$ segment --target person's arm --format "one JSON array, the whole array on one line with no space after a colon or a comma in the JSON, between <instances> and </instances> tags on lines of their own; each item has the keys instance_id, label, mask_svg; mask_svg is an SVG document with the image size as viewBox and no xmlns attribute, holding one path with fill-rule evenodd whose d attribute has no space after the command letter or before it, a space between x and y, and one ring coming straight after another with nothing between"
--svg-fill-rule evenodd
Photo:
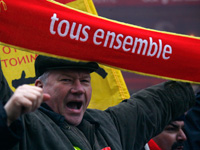
<instances>
[{"instance_id":1,"label":"person's arm","mask_svg":"<svg viewBox=\"0 0 200 150\"><path fill-rule=\"evenodd\" d=\"M20 141L23 135L23 128L22 121L19 119L16 120L12 125L8 127L7 122L7 115L6 113L3 105L1 101L0 104L0 145L1 149L9 149L13 147L16 143Z\"/></svg>"},{"instance_id":2,"label":"person's arm","mask_svg":"<svg viewBox=\"0 0 200 150\"><path fill-rule=\"evenodd\" d=\"M0 69L0 100L4 105L6 103L13 93L8 84L4 76L1 67ZM0 68L1 66L1 60L0 62Z\"/></svg>"},{"instance_id":3,"label":"person's arm","mask_svg":"<svg viewBox=\"0 0 200 150\"><path fill-rule=\"evenodd\" d=\"M178 117L191 107L195 102L195 98L193 90L190 84L171 81L169 81L140 91L133 95L132 94L131 100L126 100L121 103L117 106L110 108L107 110L111 115L121 136L122 144L123 142L124 149L129 149L127 148L132 147L135 149L140 149L154 136L161 132L168 123L172 120Z\"/></svg>"},{"instance_id":4,"label":"person's arm","mask_svg":"<svg viewBox=\"0 0 200 150\"><path fill-rule=\"evenodd\" d=\"M32 86L28 85L24 85L17 88L14 94L12 96L12 91L11 91L3 74L1 68L0 70L0 82L1 80L0 87L0 148L4 149L8 149L12 147L22 138L23 132L23 127L22 123L20 119L20 116L26 113L31 112L35 110L39 107L43 100L47 100L49 99L49 95L47 94L43 94L43 90L39 87Z\"/></svg>"},{"instance_id":5,"label":"person's arm","mask_svg":"<svg viewBox=\"0 0 200 150\"><path fill-rule=\"evenodd\" d=\"M14 146L21 138L23 134L23 128L22 124L20 120L14 121L16 122L11 125L13 126L8 127L7 124L7 116L6 112L4 108L5 103L7 102L12 95L13 93L8 84L4 76L1 68L0 69L0 145L1 149L8 149ZM0 61L0 65L1 67L1 62Z\"/></svg>"},{"instance_id":6,"label":"person's arm","mask_svg":"<svg viewBox=\"0 0 200 150\"><path fill-rule=\"evenodd\" d=\"M48 100L49 99L49 95L47 94L43 94L43 90L39 87L27 85L23 85L18 87L12 96L9 100L5 105L6 106L1 105L0 108L1 113L0 116L0 147L4 147L6 149L10 148L19 142L23 135L23 127L22 122L20 118L23 114L35 111L40 105L44 100Z\"/></svg>"}]
</instances>

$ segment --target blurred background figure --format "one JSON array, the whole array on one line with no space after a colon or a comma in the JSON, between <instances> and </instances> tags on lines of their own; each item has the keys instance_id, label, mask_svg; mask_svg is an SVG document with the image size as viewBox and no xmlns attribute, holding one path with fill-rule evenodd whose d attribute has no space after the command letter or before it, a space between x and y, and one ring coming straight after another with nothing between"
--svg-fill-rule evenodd
<instances>
[{"instance_id":1,"label":"blurred background figure","mask_svg":"<svg viewBox=\"0 0 200 150\"><path fill-rule=\"evenodd\" d=\"M195 106L190 109L187 113L185 119L185 129L187 137L187 141L185 142L185 146L184 146L186 150L200 150L200 93L197 93L196 98L196 102Z\"/></svg>"},{"instance_id":2,"label":"blurred background figure","mask_svg":"<svg viewBox=\"0 0 200 150\"><path fill-rule=\"evenodd\" d=\"M181 116L181 117L173 121L168 125L165 128L161 133L152 139L148 142L149 148L151 150L183 150L184 148L184 143L187 139L186 135L184 131L184 116Z\"/></svg>"}]
</instances>

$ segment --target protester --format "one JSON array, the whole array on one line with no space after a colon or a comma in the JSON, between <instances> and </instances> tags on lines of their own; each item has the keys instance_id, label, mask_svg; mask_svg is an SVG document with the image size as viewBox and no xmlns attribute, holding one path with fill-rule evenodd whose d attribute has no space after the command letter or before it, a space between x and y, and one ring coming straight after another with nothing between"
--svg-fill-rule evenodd
<instances>
[{"instance_id":1,"label":"protester","mask_svg":"<svg viewBox=\"0 0 200 150\"><path fill-rule=\"evenodd\" d=\"M161 133L150 140L148 143L150 150L183 150L184 148L184 143L187 139L187 138L184 132L184 116L182 116L178 118L171 122L169 123L171 124L167 125Z\"/></svg>"},{"instance_id":2,"label":"protester","mask_svg":"<svg viewBox=\"0 0 200 150\"><path fill-rule=\"evenodd\" d=\"M4 105L6 102L11 96L13 92L11 90L7 82L5 82L5 79L2 72L2 69L0 69L0 101L3 102ZM0 62L0 68L1 66L1 60Z\"/></svg>"},{"instance_id":3,"label":"protester","mask_svg":"<svg viewBox=\"0 0 200 150\"><path fill-rule=\"evenodd\" d=\"M70 150L78 149L85 150L138 150L143 148L145 144L153 137L160 133L169 122L182 114L192 106L195 102L194 92L190 84L186 83L170 81L142 90L131 96L130 100L125 100L119 104L104 111L91 109L87 109L92 93L90 73L99 70L99 66L94 62L75 62L42 56L38 56L35 63L35 67L37 79L34 86L24 85L19 87L4 107L0 108L0 147L3 149L11 148L15 150L19 149L26 150L33 150L37 149L48 150L59 150L63 149Z\"/></svg>"},{"instance_id":4,"label":"protester","mask_svg":"<svg viewBox=\"0 0 200 150\"><path fill-rule=\"evenodd\" d=\"M195 106L190 109L187 113L185 119L185 131L188 138L188 139L185 143L185 149L188 150L200 150L200 93L197 93L196 97L196 101Z\"/></svg>"}]
</instances>

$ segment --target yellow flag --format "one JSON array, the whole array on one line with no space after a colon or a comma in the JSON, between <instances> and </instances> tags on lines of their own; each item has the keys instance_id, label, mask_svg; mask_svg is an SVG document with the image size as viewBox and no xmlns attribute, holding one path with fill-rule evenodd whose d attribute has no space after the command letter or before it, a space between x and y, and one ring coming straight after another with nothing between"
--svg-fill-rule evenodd
<instances>
[{"instance_id":1,"label":"yellow flag","mask_svg":"<svg viewBox=\"0 0 200 150\"><path fill-rule=\"evenodd\" d=\"M106 78L104 79L95 73L92 73L92 89L93 87L92 98L89 107L90 108L100 109L103 110L110 106L114 106L120 102L124 99L126 99L130 97L127 88L120 70L101 65L101 67L105 69L108 74ZM37 57L37 54L35 54L19 50L5 46L0 45L0 56L2 68L4 74L7 80L9 85L13 91L14 91L17 86L25 83L34 85L35 76L34 65L35 58ZM73 1L65 4L71 7L97 15L97 13L93 3L92 0L75 0Z\"/></svg>"}]
</instances>

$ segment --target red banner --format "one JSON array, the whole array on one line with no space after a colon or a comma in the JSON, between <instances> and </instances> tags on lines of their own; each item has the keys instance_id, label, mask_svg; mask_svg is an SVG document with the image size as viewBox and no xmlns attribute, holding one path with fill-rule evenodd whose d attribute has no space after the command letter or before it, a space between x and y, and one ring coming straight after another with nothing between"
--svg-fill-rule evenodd
<instances>
[{"instance_id":1,"label":"red banner","mask_svg":"<svg viewBox=\"0 0 200 150\"><path fill-rule=\"evenodd\" d=\"M148 75L153 76L161 77L169 79L177 79L185 81L189 81L200 82L199 73L200 75L200 38L191 37L177 34L157 31L118 22L95 16L72 9L54 2L41 0L19 0L15 1L7 0L3 0L7 6L7 10L0 11L0 41L5 45L30 51L35 51L38 53L51 54L67 58L89 61L94 61L126 70Z\"/></svg>"}]
</instances>

